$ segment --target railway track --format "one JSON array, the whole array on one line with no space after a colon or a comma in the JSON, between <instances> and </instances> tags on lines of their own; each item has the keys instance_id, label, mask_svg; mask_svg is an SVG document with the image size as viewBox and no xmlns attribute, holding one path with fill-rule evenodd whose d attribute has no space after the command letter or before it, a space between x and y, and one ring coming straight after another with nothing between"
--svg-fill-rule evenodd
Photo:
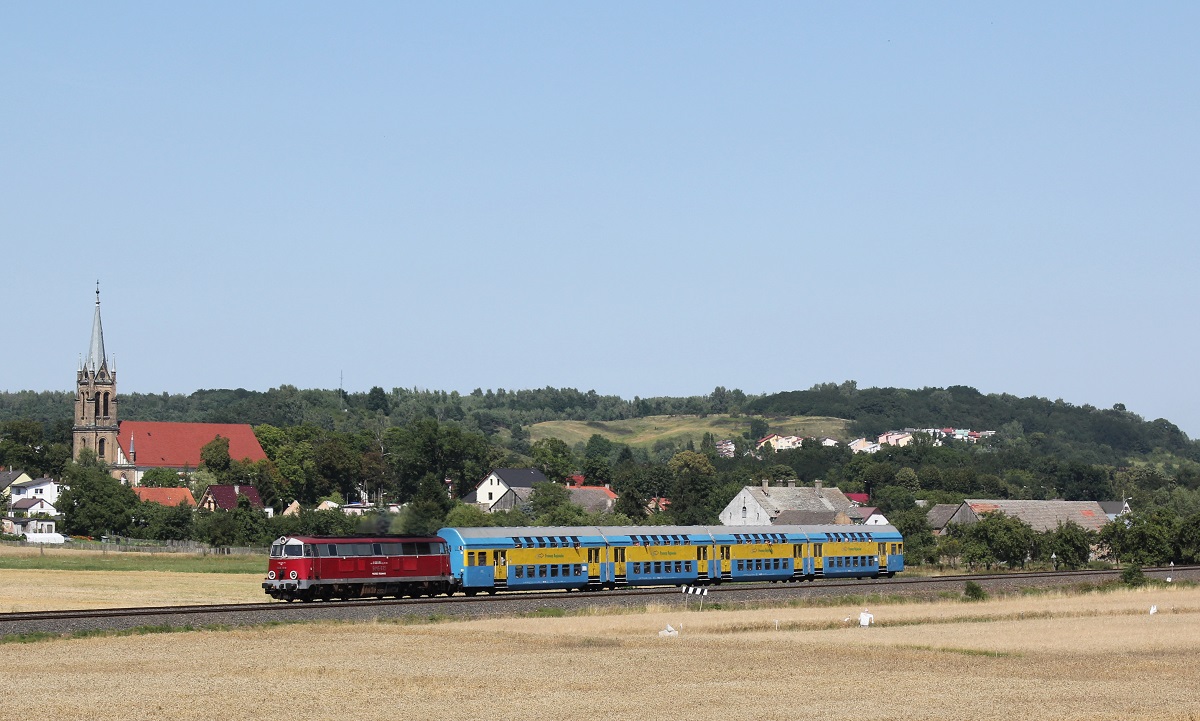
<instances>
[{"instance_id":1,"label":"railway track","mask_svg":"<svg viewBox=\"0 0 1200 721\"><path fill-rule=\"evenodd\" d=\"M516 592L474 597L464 596L392 599L372 599L302 603L268 602L261 603L91 609L0 613L0 636L39 633L63 634L100 630L125 630L143 627L200 627L322 620L360 620L447 617L477 617L538 612L547 608L578 609L590 606L637 606L649 603L685 603L678 587L640 587L597 592ZM791 600L804 597L869 595L873 594L938 596L971 580L994 592L1025 587L1101 583L1121 576L1120 570L1100 570L896 577L891 579L825 580L809 583L727 584L708 586L709 602L733 604ZM1148 577L1200 580L1200 566L1142 569Z\"/></svg>"}]
</instances>

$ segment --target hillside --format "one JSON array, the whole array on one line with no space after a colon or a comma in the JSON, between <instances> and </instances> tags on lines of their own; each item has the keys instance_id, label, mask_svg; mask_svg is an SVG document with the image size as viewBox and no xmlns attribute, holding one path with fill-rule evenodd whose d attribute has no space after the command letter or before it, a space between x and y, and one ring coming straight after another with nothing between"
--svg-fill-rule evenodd
<instances>
[{"instance_id":1,"label":"hillside","mask_svg":"<svg viewBox=\"0 0 1200 721\"><path fill-rule=\"evenodd\" d=\"M587 442L592 435L598 434L607 439L634 447L651 448L657 443L669 442L682 447L690 440L698 447L705 433L712 433L716 440L729 439L749 431L751 418L746 416L732 416L725 414L707 415L654 416L614 421L549 421L529 426L531 440L536 441L548 437L559 438L570 446ZM847 420L818 416L780 416L765 416L771 432L786 435L829 437L844 441L849 440Z\"/></svg>"}]
</instances>

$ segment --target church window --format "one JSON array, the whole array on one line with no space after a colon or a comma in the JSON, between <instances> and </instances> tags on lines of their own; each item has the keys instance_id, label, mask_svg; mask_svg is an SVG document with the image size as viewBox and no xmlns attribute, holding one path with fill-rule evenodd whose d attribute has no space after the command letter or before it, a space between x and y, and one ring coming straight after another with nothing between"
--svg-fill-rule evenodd
<instances>
[{"instance_id":1,"label":"church window","mask_svg":"<svg viewBox=\"0 0 1200 721\"><path fill-rule=\"evenodd\" d=\"M97 456L102 459L105 458L106 444L105 439L98 439L98 447Z\"/></svg>"},{"instance_id":2,"label":"church window","mask_svg":"<svg viewBox=\"0 0 1200 721\"><path fill-rule=\"evenodd\" d=\"M109 418L109 393L105 392L103 398L103 415L105 418Z\"/></svg>"}]
</instances>

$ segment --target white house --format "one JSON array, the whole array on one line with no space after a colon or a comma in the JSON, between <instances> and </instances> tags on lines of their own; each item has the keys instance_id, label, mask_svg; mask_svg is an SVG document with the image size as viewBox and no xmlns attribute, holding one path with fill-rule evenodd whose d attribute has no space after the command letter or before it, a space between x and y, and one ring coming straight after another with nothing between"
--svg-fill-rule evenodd
<instances>
[{"instance_id":1,"label":"white house","mask_svg":"<svg viewBox=\"0 0 1200 721\"><path fill-rule=\"evenodd\" d=\"M479 485L464 498L464 502L476 504L484 511L490 511L497 501L511 489L516 488L530 489L534 483L549 481L539 470L531 468L520 469L496 469L481 481Z\"/></svg>"},{"instance_id":2,"label":"white house","mask_svg":"<svg viewBox=\"0 0 1200 721\"><path fill-rule=\"evenodd\" d=\"M51 506L56 505L62 488L58 482L48 477L43 477L38 479L18 480L9 485L10 493L10 505L14 505L19 501L27 499L36 499L43 500Z\"/></svg>"},{"instance_id":3,"label":"white house","mask_svg":"<svg viewBox=\"0 0 1200 721\"><path fill-rule=\"evenodd\" d=\"M720 513L721 524L728 526L761 526L772 525L781 514L798 511L825 514L832 518L839 513L844 513L852 507L851 501L837 488L824 488L820 481L816 481L812 487L796 487L794 480L786 486L771 486L765 481L759 486L745 486Z\"/></svg>"}]
</instances>

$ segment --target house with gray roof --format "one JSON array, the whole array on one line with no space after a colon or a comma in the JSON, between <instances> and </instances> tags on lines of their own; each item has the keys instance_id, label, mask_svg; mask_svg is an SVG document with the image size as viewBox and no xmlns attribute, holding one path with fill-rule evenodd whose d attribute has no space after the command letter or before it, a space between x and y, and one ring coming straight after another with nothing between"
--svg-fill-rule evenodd
<instances>
[{"instance_id":1,"label":"house with gray roof","mask_svg":"<svg viewBox=\"0 0 1200 721\"><path fill-rule=\"evenodd\" d=\"M953 503L951 504L937 504L928 510L926 516L928 524L934 536L942 535L945 533L946 525L962 505Z\"/></svg>"},{"instance_id":2,"label":"house with gray roof","mask_svg":"<svg viewBox=\"0 0 1200 721\"><path fill-rule=\"evenodd\" d=\"M549 482L542 472L533 468L502 468L494 470L477 485L463 500L468 503L476 504L486 511L490 511L511 488L532 489L533 483ZM516 503L520 501L515 497L506 502Z\"/></svg>"},{"instance_id":3,"label":"house with gray roof","mask_svg":"<svg viewBox=\"0 0 1200 721\"><path fill-rule=\"evenodd\" d=\"M9 487L15 483L28 483L31 479L24 471L11 469L6 470L0 470L0 495L7 496L10 492Z\"/></svg>"},{"instance_id":4,"label":"house with gray roof","mask_svg":"<svg viewBox=\"0 0 1200 721\"><path fill-rule=\"evenodd\" d=\"M836 518L837 513L847 514L853 504L838 488L824 488L822 481L815 481L812 487L797 487L793 480L782 486L771 486L764 480L760 486L745 486L720 513L721 524L729 526L764 526L780 523L779 518L784 512L795 511L833 513Z\"/></svg>"},{"instance_id":5,"label":"house with gray roof","mask_svg":"<svg viewBox=\"0 0 1200 721\"><path fill-rule=\"evenodd\" d=\"M1035 500L1013 500L967 499L957 509L947 523L976 523L983 514L994 512L1001 512L1010 517L1017 518L1030 525L1035 532L1054 531L1060 523L1072 522L1089 531L1098 531L1110 520L1099 503L1095 501Z\"/></svg>"}]
</instances>

